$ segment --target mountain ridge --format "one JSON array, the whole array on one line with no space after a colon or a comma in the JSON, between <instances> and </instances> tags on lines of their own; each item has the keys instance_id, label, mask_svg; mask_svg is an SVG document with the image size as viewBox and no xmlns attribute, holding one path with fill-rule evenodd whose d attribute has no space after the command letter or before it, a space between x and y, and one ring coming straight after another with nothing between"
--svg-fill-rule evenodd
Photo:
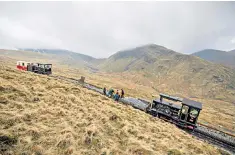
<instances>
[{"instance_id":1,"label":"mountain ridge","mask_svg":"<svg viewBox=\"0 0 235 155\"><path fill-rule=\"evenodd\" d=\"M233 67L235 67L235 51L233 55L233 53L234 49L233 51L227 51L229 52L225 51L212 49L204 49L206 50L199 51L192 54L193 55L212 62L222 64L226 66Z\"/></svg>"},{"instance_id":2,"label":"mountain ridge","mask_svg":"<svg viewBox=\"0 0 235 155\"><path fill-rule=\"evenodd\" d=\"M120 51L106 59L103 63L98 66L100 70L113 73L122 73L129 72L138 75L138 79L131 79L139 83L146 83L146 81L152 81L152 83L158 83L158 86L152 86L161 91L164 91L164 89L171 90L175 92L179 91L190 96L202 96L212 98L230 99L235 99L232 95L235 91L235 70L225 66L208 61L193 55L188 55L179 53L172 50L155 45L148 46L143 46L135 48L128 50ZM226 89L226 93L220 96L220 92ZM160 83L157 81L163 81ZM143 79L142 81L139 79ZM214 89L213 91L210 89Z\"/></svg>"},{"instance_id":3,"label":"mountain ridge","mask_svg":"<svg viewBox=\"0 0 235 155\"><path fill-rule=\"evenodd\" d=\"M235 55L235 49L230 51L228 52Z\"/></svg>"},{"instance_id":4,"label":"mountain ridge","mask_svg":"<svg viewBox=\"0 0 235 155\"><path fill-rule=\"evenodd\" d=\"M82 67L95 68L95 66L103 62L104 59L98 58L94 58L94 57L79 53L67 50L61 49L46 49L40 48L42 49L32 48L25 48L23 49L19 49L19 50L35 52L36 53L47 54L54 55L57 59L61 59L63 61L61 62L70 66L76 65Z\"/></svg>"}]
</instances>

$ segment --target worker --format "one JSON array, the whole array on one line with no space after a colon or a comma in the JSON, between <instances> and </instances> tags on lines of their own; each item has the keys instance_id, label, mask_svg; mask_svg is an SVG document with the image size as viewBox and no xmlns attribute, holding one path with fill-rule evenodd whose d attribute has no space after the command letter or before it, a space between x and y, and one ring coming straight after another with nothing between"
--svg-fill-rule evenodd
<instances>
[{"instance_id":1,"label":"worker","mask_svg":"<svg viewBox=\"0 0 235 155\"><path fill-rule=\"evenodd\" d=\"M124 98L124 91L125 90L121 89L121 98Z\"/></svg>"},{"instance_id":2,"label":"worker","mask_svg":"<svg viewBox=\"0 0 235 155\"><path fill-rule=\"evenodd\" d=\"M114 91L111 87L108 93L108 96L110 97L114 97L113 96Z\"/></svg>"},{"instance_id":3,"label":"worker","mask_svg":"<svg viewBox=\"0 0 235 155\"><path fill-rule=\"evenodd\" d=\"M104 87L103 90L103 94L106 95L106 87Z\"/></svg>"},{"instance_id":4,"label":"worker","mask_svg":"<svg viewBox=\"0 0 235 155\"><path fill-rule=\"evenodd\" d=\"M118 101L120 97L120 94L119 96L118 89L116 93L114 96L114 100L118 102Z\"/></svg>"}]
</instances>

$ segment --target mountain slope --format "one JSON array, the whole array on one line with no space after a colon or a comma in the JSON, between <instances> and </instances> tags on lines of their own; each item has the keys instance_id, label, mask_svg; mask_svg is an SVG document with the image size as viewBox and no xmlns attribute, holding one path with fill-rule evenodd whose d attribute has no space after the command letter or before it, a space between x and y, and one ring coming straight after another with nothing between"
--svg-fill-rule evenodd
<instances>
[{"instance_id":1,"label":"mountain slope","mask_svg":"<svg viewBox=\"0 0 235 155\"><path fill-rule=\"evenodd\" d=\"M220 154L220 150L204 142L194 138L190 135L171 124L150 116L140 111L124 105L116 103L110 99L79 86L41 75L11 69L0 63L0 136L6 136L10 138L18 140L14 147L1 145L0 154L48 154L52 155L87 154L110 154L137 155L135 154L147 155L164 154L162 155L173 154Z\"/></svg>"},{"instance_id":2,"label":"mountain slope","mask_svg":"<svg viewBox=\"0 0 235 155\"><path fill-rule=\"evenodd\" d=\"M230 52L223 51L219 50L209 49L205 49L207 50L203 50L192 54L192 55L197 56L203 59L213 62L221 64L228 66L230 66L235 67L235 51L233 56L232 52L233 53L232 51Z\"/></svg>"},{"instance_id":3,"label":"mountain slope","mask_svg":"<svg viewBox=\"0 0 235 155\"><path fill-rule=\"evenodd\" d=\"M230 52L229 50L229 53L235 55L235 50L231 50Z\"/></svg>"},{"instance_id":4,"label":"mountain slope","mask_svg":"<svg viewBox=\"0 0 235 155\"><path fill-rule=\"evenodd\" d=\"M227 67L212 63L197 57L190 55L186 55L178 53L158 45L151 44L133 49L119 52L113 55L107 59L104 63L100 65L100 69L110 72L119 72L130 73L133 75L139 75L137 76L133 76L125 77L142 84L151 86L160 91L171 93L178 93L193 97L200 96L225 100L234 100L235 90L235 70Z\"/></svg>"},{"instance_id":5,"label":"mountain slope","mask_svg":"<svg viewBox=\"0 0 235 155\"><path fill-rule=\"evenodd\" d=\"M71 51L60 49L38 49L24 48L26 49L21 49L19 50L27 51L31 51L36 53L47 54L54 55L55 57L55 58L60 60L62 64L65 64L70 66L85 67L83 66L90 68L95 68L95 66L103 62L105 60L103 59L97 59L90 56L78 53L76 53Z\"/></svg>"},{"instance_id":6,"label":"mountain slope","mask_svg":"<svg viewBox=\"0 0 235 155\"><path fill-rule=\"evenodd\" d=\"M99 66L101 68L107 71L117 72L121 72L129 70L137 70L147 68L151 65L153 65L156 61L160 60L157 58L161 57L166 60L170 58L173 54L178 54L164 47L152 44L148 45L147 45L128 50L123 51L119 51L119 52L111 56L103 63Z\"/></svg>"}]
</instances>

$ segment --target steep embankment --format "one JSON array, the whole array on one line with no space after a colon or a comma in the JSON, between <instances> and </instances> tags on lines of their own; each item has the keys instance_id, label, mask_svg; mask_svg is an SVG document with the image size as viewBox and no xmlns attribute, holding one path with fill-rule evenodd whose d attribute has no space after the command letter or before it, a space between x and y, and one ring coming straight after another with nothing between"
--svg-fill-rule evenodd
<instances>
[{"instance_id":1,"label":"steep embankment","mask_svg":"<svg viewBox=\"0 0 235 155\"><path fill-rule=\"evenodd\" d=\"M1 146L4 153L13 154L46 154L50 155L55 154L149 154L219 154L219 150L201 141L195 139L190 135L172 125L127 106L116 103L105 97L84 88L68 83L54 79L50 77L31 73L18 71L4 66L0 66L0 136L4 135L10 137L17 141L14 147Z\"/></svg>"},{"instance_id":2,"label":"steep embankment","mask_svg":"<svg viewBox=\"0 0 235 155\"><path fill-rule=\"evenodd\" d=\"M197 97L201 96L206 98L210 98L231 101L235 100L235 70L224 66L207 61L191 55L186 55L178 53L161 46L152 44L133 49L119 52L115 54L110 57L102 64L99 67L104 70L110 72L118 72L131 73L132 75L123 78L128 78L137 83L153 87L159 91L164 92L176 94L176 93L192 97ZM137 77L133 75L138 75Z\"/></svg>"}]
</instances>

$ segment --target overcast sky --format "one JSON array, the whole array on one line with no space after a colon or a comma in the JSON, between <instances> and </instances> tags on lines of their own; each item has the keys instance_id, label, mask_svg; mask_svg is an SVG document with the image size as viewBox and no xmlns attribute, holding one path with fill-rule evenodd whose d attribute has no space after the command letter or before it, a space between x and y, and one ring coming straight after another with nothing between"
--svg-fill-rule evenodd
<instances>
[{"instance_id":1,"label":"overcast sky","mask_svg":"<svg viewBox=\"0 0 235 155\"><path fill-rule=\"evenodd\" d=\"M190 53L207 48L212 48L224 50L228 50L235 49L235 2L86 2L0 2L0 48L55 48L66 49L96 57L107 57L120 50L131 48L142 45L152 43L158 44L182 53Z\"/></svg>"}]
</instances>

